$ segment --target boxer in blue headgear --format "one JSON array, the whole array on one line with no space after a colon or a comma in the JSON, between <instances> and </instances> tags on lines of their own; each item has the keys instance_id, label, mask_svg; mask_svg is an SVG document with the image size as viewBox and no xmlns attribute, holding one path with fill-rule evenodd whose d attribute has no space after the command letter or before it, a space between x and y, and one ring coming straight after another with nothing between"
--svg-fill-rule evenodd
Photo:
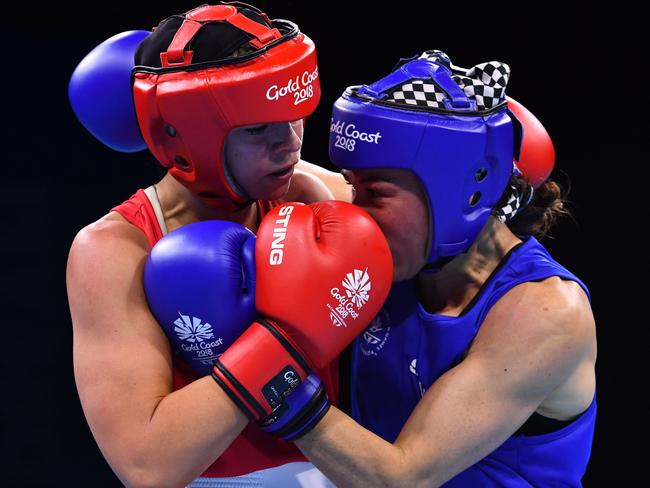
<instances>
[{"instance_id":1,"label":"boxer in blue headgear","mask_svg":"<svg viewBox=\"0 0 650 488\"><path fill-rule=\"evenodd\" d=\"M351 417L332 407L316 428L295 444L338 486L425 486L476 487L579 486L589 458L596 413L594 364L596 356L595 326L587 287L573 273L553 259L538 240L564 211L562 190L548 178L554 157L549 137L534 118L504 94L511 70L506 64L494 61L461 70L441 51L430 51L415 59L403 61L391 74L372 84L348 88L334 105L330 136L330 157L343 171L355 190L354 202L373 216L386 236L393 254L395 283L380 313L351 347Z\"/></svg>"},{"instance_id":2,"label":"boxer in blue headgear","mask_svg":"<svg viewBox=\"0 0 650 488\"><path fill-rule=\"evenodd\" d=\"M425 191L430 212L430 238L427 262L433 267L466 250L474 240L501 198L514 170L515 131L520 132L520 125L506 104L505 89L510 73L508 65L496 62L479 64L470 72L452 65L448 57L440 51L430 51L403 64L389 75L373 84L349 88L334 105L331 129L330 159L341 168L355 170L381 168L408 169L417 175ZM517 141L521 142L521 134L517 133Z\"/></svg>"}]
</instances>

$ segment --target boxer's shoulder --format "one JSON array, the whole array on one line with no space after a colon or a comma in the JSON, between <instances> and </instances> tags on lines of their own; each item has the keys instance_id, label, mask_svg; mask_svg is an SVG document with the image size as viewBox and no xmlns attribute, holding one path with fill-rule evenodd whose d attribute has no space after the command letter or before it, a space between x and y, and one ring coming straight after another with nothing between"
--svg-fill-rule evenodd
<instances>
[{"instance_id":1,"label":"boxer's shoulder","mask_svg":"<svg viewBox=\"0 0 650 488\"><path fill-rule=\"evenodd\" d=\"M117 324L146 324L147 330L151 330L156 323L149 316L143 289L143 279L144 267L149 249L146 239L140 230L124 221L112 218L102 218L86 226L79 231L72 242L68 256L66 271L66 284L74 332L91 331L102 334L117 330Z\"/></svg>"},{"instance_id":2,"label":"boxer's shoulder","mask_svg":"<svg viewBox=\"0 0 650 488\"><path fill-rule=\"evenodd\" d=\"M142 261L149 251L149 246L144 234L120 215L115 212L111 212L96 221L87 225L78 232L72 242L68 258L68 275L77 273L82 275L92 269L98 271L103 267L115 271L123 265L130 267Z\"/></svg>"},{"instance_id":3,"label":"boxer's shoulder","mask_svg":"<svg viewBox=\"0 0 650 488\"><path fill-rule=\"evenodd\" d=\"M295 201L301 202L307 204L325 200L333 200L334 196L327 186L319 178L313 174L296 167L292 176L289 189L282 199L284 202Z\"/></svg>"},{"instance_id":4,"label":"boxer's shoulder","mask_svg":"<svg viewBox=\"0 0 650 488\"><path fill-rule=\"evenodd\" d=\"M503 296L492 308L489 315L497 318L496 323L501 324L511 323L521 333L529 329L532 333L546 336L550 334L573 335L581 336L593 323L593 318L588 300L583 290L576 282L563 279L557 276L552 276L539 281L524 282L514 287ZM531 317L535 320L522 321L521 317Z\"/></svg>"},{"instance_id":5,"label":"boxer's shoulder","mask_svg":"<svg viewBox=\"0 0 650 488\"><path fill-rule=\"evenodd\" d=\"M141 230L133 225L118 212L111 211L96 221L86 226L79 231L75 240L80 239L98 241L94 244L100 245L105 242L124 241L130 241L134 244L140 244L144 245L145 249L148 248L146 237Z\"/></svg>"},{"instance_id":6,"label":"boxer's shoulder","mask_svg":"<svg viewBox=\"0 0 650 488\"><path fill-rule=\"evenodd\" d=\"M328 170L322 167L303 160L300 160L296 167L294 176L297 174L309 175L309 179L312 183L315 182L326 189L332 196L328 199L333 199L352 202L352 191L351 186L346 182L341 173Z\"/></svg>"}]
</instances>

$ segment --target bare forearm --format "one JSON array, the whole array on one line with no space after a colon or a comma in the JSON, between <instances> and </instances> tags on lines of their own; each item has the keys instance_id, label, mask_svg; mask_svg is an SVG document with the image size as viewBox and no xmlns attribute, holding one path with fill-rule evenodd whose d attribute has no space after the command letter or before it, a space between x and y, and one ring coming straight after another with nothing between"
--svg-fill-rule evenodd
<instances>
[{"instance_id":1,"label":"bare forearm","mask_svg":"<svg viewBox=\"0 0 650 488\"><path fill-rule=\"evenodd\" d=\"M402 451L399 447L389 443L362 427L338 409L332 407L317 427L301 439L297 440L296 444L305 455L312 462L338 487L380 487L405 486L406 478L405 459Z\"/></svg>"},{"instance_id":2,"label":"bare forearm","mask_svg":"<svg viewBox=\"0 0 650 488\"><path fill-rule=\"evenodd\" d=\"M124 447L120 450L113 446L112 453L119 452L119 459L108 459L119 477L127 486L184 486L200 474L222 454L248 423L248 419L232 404L225 394L210 377L206 377L168 395L160 401L150 419L139 429L134 429L129 436L124 439Z\"/></svg>"}]
</instances>

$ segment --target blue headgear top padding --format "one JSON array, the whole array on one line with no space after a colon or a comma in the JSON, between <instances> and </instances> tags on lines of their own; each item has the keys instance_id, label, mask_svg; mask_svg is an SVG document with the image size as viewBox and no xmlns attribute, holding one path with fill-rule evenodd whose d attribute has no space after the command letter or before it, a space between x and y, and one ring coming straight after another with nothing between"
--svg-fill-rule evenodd
<instances>
[{"instance_id":1,"label":"blue headgear top padding","mask_svg":"<svg viewBox=\"0 0 650 488\"><path fill-rule=\"evenodd\" d=\"M446 257L454 256L468 249L475 239L502 195L513 171L514 138L512 121L508 114L504 90L491 103L473 95L476 87L462 86L456 81L473 71L452 66L445 54L434 50L440 55L409 61L378 82L360 87L349 87L334 104L330 132L329 156L332 162L341 168L353 170L386 168L410 170L419 177L428 199L430 218L428 264L432 265ZM400 102L398 95L408 92L419 83L424 86L412 102ZM499 64L509 74L508 65Z\"/></svg>"}]
</instances>

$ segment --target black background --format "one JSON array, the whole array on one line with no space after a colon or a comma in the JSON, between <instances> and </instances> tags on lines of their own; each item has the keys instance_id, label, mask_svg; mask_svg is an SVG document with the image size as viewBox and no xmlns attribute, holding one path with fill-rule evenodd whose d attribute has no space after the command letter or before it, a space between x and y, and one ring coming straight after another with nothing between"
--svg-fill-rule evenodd
<instances>
[{"instance_id":1,"label":"black background","mask_svg":"<svg viewBox=\"0 0 650 488\"><path fill-rule=\"evenodd\" d=\"M605 486L605 476L623 486L636 474L644 449L648 403L646 371L647 322L641 300L647 293L643 206L648 192L647 151L641 150L647 139L648 72L641 15L619 1L603 10L521 2L514 9L500 3L434 2L392 4L279 1L255 2L272 17L293 19L317 44L323 94L321 104L309 121L302 158L326 166L330 106L347 85L374 81L388 72L398 59L429 49L443 49L456 65L467 67L492 59L507 62L513 70L507 92L528 107L545 125L553 138L557 156L555 178L570 183L576 221L566 220L553 233L556 238L543 241L555 258L575 273L589 286L598 327L599 357L597 366L599 413L591 460L584 482L586 486ZM74 385L71 357L72 337L65 287L65 268L68 249L76 232L160 176L155 160L149 153L119 154L101 145L76 120L67 101L67 82L77 63L96 45L120 31L151 28L166 16L193 8L198 2L106 2L75 9L57 3L46 7L23 3L20 12L5 13L0 31L2 44L2 141L0 191L3 214L1 247L3 260L0 294L4 319L0 375L0 481L3 486L119 486L86 425Z\"/></svg>"}]
</instances>

